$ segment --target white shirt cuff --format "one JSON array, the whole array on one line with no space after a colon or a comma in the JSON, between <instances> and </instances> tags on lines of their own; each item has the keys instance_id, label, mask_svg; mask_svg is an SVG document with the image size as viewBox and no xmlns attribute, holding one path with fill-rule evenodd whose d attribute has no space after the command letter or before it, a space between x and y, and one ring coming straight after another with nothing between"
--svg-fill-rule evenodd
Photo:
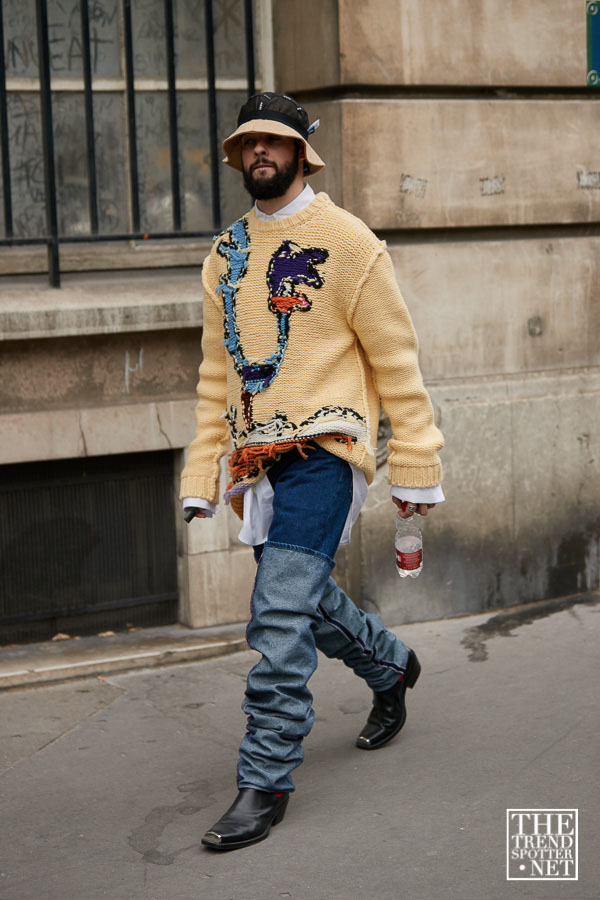
<instances>
[{"instance_id":1,"label":"white shirt cuff","mask_svg":"<svg viewBox=\"0 0 600 900\"><path fill-rule=\"evenodd\" d=\"M391 493L392 497L405 501L420 504L431 504L443 502L445 499L441 484L435 486L423 488L408 488L400 486L391 486Z\"/></svg>"},{"instance_id":2,"label":"white shirt cuff","mask_svg":"<svg viewBox=\"0 0 600 900\"><path fill-rule=\"evenodd\" d=\"M193 507L206 511L206 517L209 518L213 516L218 510L218 506L213 502L200 498L187 497L183 499L182 504L184 510Z\"/></svg>"}]
</instances>

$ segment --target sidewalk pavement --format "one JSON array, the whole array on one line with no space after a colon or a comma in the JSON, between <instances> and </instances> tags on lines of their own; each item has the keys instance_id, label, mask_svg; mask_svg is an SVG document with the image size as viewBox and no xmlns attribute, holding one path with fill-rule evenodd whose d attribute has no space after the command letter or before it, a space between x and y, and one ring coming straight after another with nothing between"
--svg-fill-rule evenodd
<instances>
[{"instance_id":1,"label":"sidewalk pavement","mask_svg":"<svg viewBox=\"0 0 600 900\"><path fill-rule=\"evenodd\" d=\"M311 682L317 716L285 818L265 842L230 853L215 853L200 847L200 838L233 800L237 748L245 725L240 707L246 674L257 654L246 651L210 660L75 680L60 685L20 688L0 695L1 838L0 895L5 900L192 900L406 900L597 900L600 882L598 748L598 647L600 640L600 595L582 596L466 618L412 624L394 629L418 654L424 670L414 690L408 692L408 722L400 737L376 752L362 752L353 745L370 707L370 692L340 662L323 659ZM579 809L579 881L506 881L506 809Z\"/></svg>"}]
</instances>

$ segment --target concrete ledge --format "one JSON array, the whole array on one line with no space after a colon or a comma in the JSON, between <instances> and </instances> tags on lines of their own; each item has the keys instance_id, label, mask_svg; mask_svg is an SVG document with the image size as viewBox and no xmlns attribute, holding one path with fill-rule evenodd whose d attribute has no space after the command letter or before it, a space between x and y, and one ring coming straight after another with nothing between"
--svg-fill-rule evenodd
<instances>
[{"instance_id":1,"label":"concrete ledge","mask_svg":"<svg viewBox=\"0 0 600 900\"><path fill-rule=\"evenodd\" d=\"M44 278L6 278L2 283L0 294L0 340L19 340L36 338L115 333L180 328L196 328L202 325L202 295L201 270L194 268L144 272L92 273L63 276L61 289L50 288Z\"/></svg>"},{"instance_id":2,"label":"concrete ledge","mask_svg":"<svg viewBox=\"0 0 600 900\"><path fill-rule=\"evenodd\" d=\"M60 682L71 679L199 660L228 654L248 649L245 637L245 623L215 628L191 629L176 625L105 637L93 636L84 638L7 647L0 650L0 690L26 686Z\"/></svg>"},{"instance_id":3,"label":"concrete ledge","mask_svg":"<svg viewBox=\"0 0 600 900\"><path fill-rule=\"evenodd\" d=\"M131 404L84 409L56 410L0 416L0 429L2 436L0 447L0 464L5 464L69 458L183 448L188 445L193 436L195 399Z\"/></svg>"}]
</instances>

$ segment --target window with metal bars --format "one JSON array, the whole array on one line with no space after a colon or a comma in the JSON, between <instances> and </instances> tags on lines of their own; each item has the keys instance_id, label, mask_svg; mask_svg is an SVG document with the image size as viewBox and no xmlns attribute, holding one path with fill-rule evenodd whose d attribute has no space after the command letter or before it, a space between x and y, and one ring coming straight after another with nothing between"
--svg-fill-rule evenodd
<instances>
[{"instance_id":1,"label":"window with metal bars","mask_svg":"<svg viewBox=\"0 0 600 900\"><path fill-rule=\"evenodd\" d=\"M128 625L157 625L176 622L178 600L173 455L170 451L144 453L17 464L0 467L0 644L15 641L44 640L61 631L82 634Z\"/></svg>"},{"instance_id":2,"label":"window with metal bars","mask_svg":"<svg viewBox=\"0 0 600 900\"><path fill-rule=\"evenodd\" d=\"M67 243L209 236L240 213L246 202L240 180L221 166L221 142L235 122L240 104L255 89L254 36L252 0L0 0L0 246L46 244L50 284L60 285L60 245Z\"/></svg>"}]
</instances>

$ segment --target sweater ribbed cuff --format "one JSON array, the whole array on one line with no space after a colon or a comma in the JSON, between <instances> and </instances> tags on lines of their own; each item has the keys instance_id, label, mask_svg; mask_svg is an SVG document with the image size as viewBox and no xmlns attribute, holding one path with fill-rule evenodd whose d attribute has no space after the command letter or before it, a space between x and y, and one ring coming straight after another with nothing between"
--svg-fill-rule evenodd
<instances>
[{"instance_id":1,"label":"sweater ribbed cuff","mask_svg":"<svg viewBox=\"0 0 600 900\"><path fill-rule=\"evenodd\" d=\"M202 476L185 476L181 478L180 499L182 500L186 497L195 497L204 499L217 504L219 489L218 480Z\"/></svg>"},{"instance_id":2,"label":"sweater ribbed cuff","mask_svg":"<svg viewBox=\"0 0 600 900\"><path fill-rule=\"evenodd\" d=\"M420 467L390 464L389 468L389 476L388 480L391 485L413 488L431 487L441 483L442 479L442 467L440 463L428 466L418 466Z\"/></svg>"}]
</instances>

